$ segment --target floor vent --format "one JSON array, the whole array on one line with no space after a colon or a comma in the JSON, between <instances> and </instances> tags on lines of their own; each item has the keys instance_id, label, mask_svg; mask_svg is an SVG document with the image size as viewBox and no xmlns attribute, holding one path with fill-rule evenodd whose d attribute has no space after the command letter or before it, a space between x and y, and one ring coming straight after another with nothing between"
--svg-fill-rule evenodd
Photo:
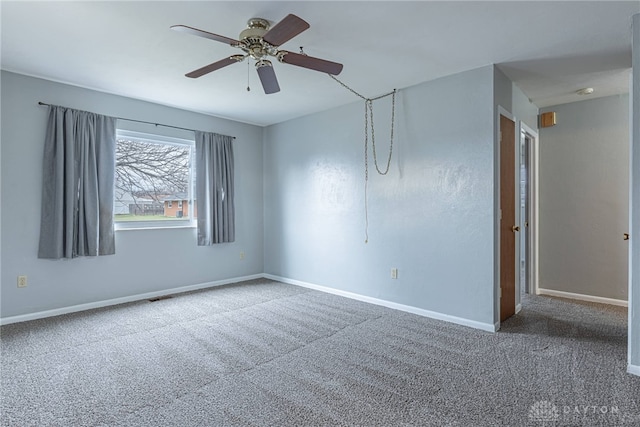
<instances>
[{"instance_id":1,"label":"floor vent","mask_svg":"<svg viewBox=\"0 0 640 427\"><path fill-rule=\"evenodd\" d=\"M154 302L164 300L173 298L173 296L171 295L164 295L166 296L161 296L149 299L148 301L150 302Z\"/></svg>"}]
</instances>

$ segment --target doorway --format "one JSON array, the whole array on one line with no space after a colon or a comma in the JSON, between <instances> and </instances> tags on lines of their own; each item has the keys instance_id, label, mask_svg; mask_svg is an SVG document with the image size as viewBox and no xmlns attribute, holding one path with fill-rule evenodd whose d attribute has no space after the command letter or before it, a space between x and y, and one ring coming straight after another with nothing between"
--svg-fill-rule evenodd
<instances>
[{"instance_id":1,"label":"doorway","mask_svg":"<svg viewBox=\"0 0 640 427\"><path fill-rule=\"evenodd\" d=\"M521 300L525 294L537 294L537 288L536 266L537 254L537 177L538 145L538 134L521 121L520 123L519 154L519 222L520 229L519 250L519 288L516 311L519 311Z\"/></svg>"}]
</instances>

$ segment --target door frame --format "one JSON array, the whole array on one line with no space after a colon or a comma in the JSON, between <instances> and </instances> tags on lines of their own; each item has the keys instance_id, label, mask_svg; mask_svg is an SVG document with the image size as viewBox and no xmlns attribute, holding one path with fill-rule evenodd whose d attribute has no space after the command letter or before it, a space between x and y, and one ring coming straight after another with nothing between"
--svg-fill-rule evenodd
<instances>
[{"instance_id":1,"label":"door frame","mask_svg":"<svg viewBox=\"0 0 640 427\"><path fill-rule=\"evenodd\" d=\"M519 128L520 142L527 134L531 140L529 148L529 198L528 203L529 225L529 234L530 238L527 243L529 256L526 261L529 266L529 290L531 295L538 295L539 280L538 278L539 266L538 262L539 258L539 156L539 133L522 121L519 121ZM521 292L521 285L518 280L516 292L518 292L516 312L519 312L521 308L521 303L519 299ZM518 144L519 151L522 144Z\"/></svg>"}]
</instances>

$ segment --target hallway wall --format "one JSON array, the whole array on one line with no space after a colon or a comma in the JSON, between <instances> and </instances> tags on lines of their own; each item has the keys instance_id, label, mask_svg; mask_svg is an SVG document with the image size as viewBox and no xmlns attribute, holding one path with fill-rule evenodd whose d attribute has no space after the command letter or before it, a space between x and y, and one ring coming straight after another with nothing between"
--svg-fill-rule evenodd
<instances>
[{"instance_id":1,"label":"hallway wall","mask_svg":"<svg viewBox=\"0 0 640 427\"><path fill-rule=\"evenodd\" d=\"M539 224L540 240L539 263L539 289L550 290L611 299L626 303L628 295L628 242L623 240L623 233L628 232L629 188L629 95L619 95L543 108L541 112L556 111L557 123L554 127L541 128L539 134L540 141Z\"/></svg>"}]
</instances>

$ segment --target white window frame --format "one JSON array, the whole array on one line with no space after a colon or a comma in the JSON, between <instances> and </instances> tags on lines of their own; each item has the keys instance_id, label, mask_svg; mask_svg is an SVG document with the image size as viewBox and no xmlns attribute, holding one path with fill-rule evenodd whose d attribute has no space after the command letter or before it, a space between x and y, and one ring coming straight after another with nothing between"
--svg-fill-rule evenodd
<instances>
[{"instance_id":1,"label":"white window frame","mask_svg":"<svg viewBox=\"0 0 640 427\"><path fill-rule=\"evenodd\" d=\"M195 148L195 139L186 139L148 133L130 131L121 129L116 129L116 139L122 139L120 138L136 141L166 144L171 145L190 146L191 150L191 159L188 179L190 184L187 191L188 203L193 205L193 196L195 191L194 184ZM134 221L116 222L114 217L114 227L116 231L129 230L179 228L196 228L196 219L191 216L186 219L154 220L155 221ZM168 205L171 207L171 200Z\"/></svg>"}]
</instances>

